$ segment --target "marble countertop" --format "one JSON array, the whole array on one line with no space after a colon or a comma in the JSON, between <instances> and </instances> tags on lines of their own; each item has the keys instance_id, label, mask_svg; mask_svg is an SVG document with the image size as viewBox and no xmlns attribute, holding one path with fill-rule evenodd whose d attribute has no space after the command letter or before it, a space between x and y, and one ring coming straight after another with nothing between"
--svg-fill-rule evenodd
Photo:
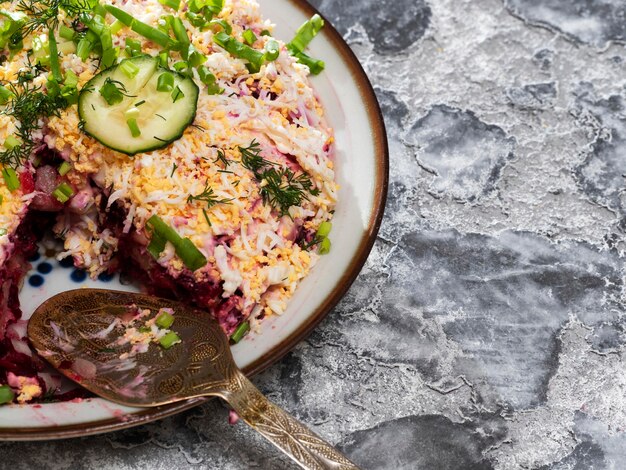
<instances>
[{"instance_id":1,"label":"marble countertop","mask_svg":"<svg viewBox=\"0 0 626 470\"><path fill-rule=\"evenodd\" d=\"M391 156L390 194L385 221L368 263L344 300L307 340L280 362L253 380L267 395L338 446L365 469L549 469L626 468L626 338L624 268L624 230L626 226L626 3L614 0L314 0L314 4L340 29L362 62L378 94L388 126ZM158 423L107 435L60 442L0 444L0 467L15 470L36 468L73 469L287 469L293 466L243 424L227 425L227 410L217 401Z\"/></svg>"}]
</instances>

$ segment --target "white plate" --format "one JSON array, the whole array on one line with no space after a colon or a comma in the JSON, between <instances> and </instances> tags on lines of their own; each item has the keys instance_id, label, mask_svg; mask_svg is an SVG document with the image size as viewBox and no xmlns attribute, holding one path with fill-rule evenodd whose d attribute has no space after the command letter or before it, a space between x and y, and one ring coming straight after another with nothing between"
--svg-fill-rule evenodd
<instances>
[{"instance_id":1,"label":"white plate","mask_svg":"<svg viewBox=\"0 0 626 470\"><path fill-rule=\"evenodd\" d=\"M250 335L233 349L236 362L246 373L253 374L275 362L306 336L339 300L359 272L373 244L382 215L386 193L388 162L387 145L383 121L372 89L358 62L339 34L328 24L312 44L309 53L326 61L326 71L313 79L313 84L326 110L328 119L335 131L337 154L337 178L341 188L333 222L331 254L323 257L307 278L302 282L284 314L264 321L262 334ZM148 410L123 407L98 398L79 401L36 405L13 405L0 407L0 440L31 440L81 436L133 426L174 414L202 402L202 399ZM42 259L34 262L30 276L39 275L44 281L40 287L30 286L40 278L27 279L20 296L25 317L29 316L38 305L51 295L80 286L133 289L119 284L117 277L107 282L84 280L77 283L70 278L77 275L73 268L64 268L56 261ZM314 10L302 0L261 0L262 13L277 25L276 36L289 41L297 28L313 14ZM36 269L47 270L44 261L54 266L49 274L39 274Z\"/></svg>"}]
</instances>

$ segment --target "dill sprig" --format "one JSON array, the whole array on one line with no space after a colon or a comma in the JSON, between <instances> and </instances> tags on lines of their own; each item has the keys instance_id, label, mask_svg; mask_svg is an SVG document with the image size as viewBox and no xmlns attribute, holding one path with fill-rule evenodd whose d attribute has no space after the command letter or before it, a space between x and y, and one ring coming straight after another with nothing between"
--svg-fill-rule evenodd
<instances>
[{"instance_id":1,"label":"dill sprig","mask_svg":"<svg viewBox=\"0 0 626 470\"><path fill-rule=\"evenodd\" d=\"M65 11L70 17L77 17L84 13L90 13L95 7L98 0L19 0L17 4L17 10L27 15L28 19L16 34L19 39L23 39L29 35L44 28L55 29L58 25L58 17L61 10Z\"/></svg>"},{"instance_id":2,"label":"dill sprig","mask_svg":"<svg viewBox=\"0 0 626 470\"><path fill-rule=\"evenodd\" d=\"M219 198L214 192L213 188L211 188L207 181L204 188L202 192L196 195L189 195L187 199L187 203L191 203L195 201L198 201L206 203L208 209L218 204L226 204L231 202L234 198Z\"/></svg>"},{"instance_id":3,"label":"dill sprig","mask_svg":"<svg viewBox=\"0 0 626 470\"><path fill-rule=\"evenodd\" d=\"M242 165L253 173L260 185L260 194L264 202L279 212L281 216L288 215L289 208L293 206L300 206L304 200L308 200L308 193L316 197L320 191L315 187L308 174L304 173L297 174L287 167L283 167L262 157L259 143L255 140L247 147L239 147Z\"/></svg>"},{"instance_id":4,"label":"dill sprig","mask_svg":"<svg viewBox=\"0 0 626 470\"><path fill-rule=\"evenodd\" d=\"M9 88L13 96L2 113L13 117L17 122L16 136L20 142L18 146L0 152L0 164L15 167L19 166L21 162L30 156L36 144L33 138L33 133L40 128L39 119L59 115L59 110L67 106L66 100L60 96L53 97L43 92L40 86L33 86L26 81L21 87L9 83Z\"/></svg>"},{"instance_id":5,"label":"dill sprig","mask_svg":"<svg viewBox=\"0 0 626 470\"><path fill-rule=\"evenodd\" d=\"M217 152L217 156L213 163L221 162L223 164L226 169L231 161L232 160L227 159L224 152L220 149L218 149Z\"/></svg>"}]
</instances>

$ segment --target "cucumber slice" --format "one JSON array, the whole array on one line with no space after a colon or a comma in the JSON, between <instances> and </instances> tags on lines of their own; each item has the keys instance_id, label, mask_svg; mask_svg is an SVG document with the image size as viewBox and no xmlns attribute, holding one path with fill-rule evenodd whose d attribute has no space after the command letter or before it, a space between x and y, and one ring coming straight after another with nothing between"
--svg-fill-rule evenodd
<instances>
[{"instance_id":1,"label":"cucumber slice","mask_svg":"<svg viewBox=\"0 0 626 470\"><path fill-rule=\"evenodd\" d=\"M84 132L91 136L109 148L129 155L156 150L165 147L182 136L185 130L195 119L199 89L193 80L175 72L159 67L157 58L146 56L139 56L125 60L131 61L139 68L139 72L132 78L128 77L118 65L101 72L90 80L81 91L78 103L78 109ZM122 101L110 106L99 91L108 79L117 84L125 95ZM175 96L171 92L157 91L158 76L167 71L174 76L174 90L179 89L182 95ZM135 120L141 134L134 137L127 121L130 117Z\"/></svg>"}]
</instances>

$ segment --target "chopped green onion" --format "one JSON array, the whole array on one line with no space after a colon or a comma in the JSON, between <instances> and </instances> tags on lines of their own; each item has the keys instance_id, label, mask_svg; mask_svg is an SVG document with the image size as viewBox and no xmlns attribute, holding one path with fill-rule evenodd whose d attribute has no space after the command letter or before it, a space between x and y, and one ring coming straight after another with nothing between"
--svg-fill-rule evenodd
<instances>
[{"instance_id":1,"label":"chopped green onion","mask_svg":"<svg viewBox=\"0 0 626 470\"><path fill-rule=\"evenodd\" d=\"M14 400L15 396L15 394L12 390L8 385L4 385L0 386L0 404L6 404L10 403Z\"/></svg>"},{"instance_id":2,"label":"chopped green onion","mask_svg":"<svg viewBox=\"0 0 626 470\"><path fill-rule=\"evenodd\" d=\"M316 35L317 35L324 25L324 21L320 16L316 14L309 20L302 25L297 31L295 36L291 42L287 44L287 47L293 56L297 58L298 62L308 67L313 75L317 75L323 71L325 67L325 63L323 61L312 58L305 54L304 51Z\"/></svg>"},{"instance_id":3,"label":"chopped green onion","mask_svg":"<svg viewBox=\"0 0 626 470\"><path fill-rule=\"evenodd\" d=\"M69 68L66 72L65 80L64 81L64 85L75 88L78 84L78 76L70 69Z\"/></svg>"},{"instance_id":4,"label":"chopped green onion","mask_svg":"<svg viewBox=\"0 0 626 470\"><path fill-rule=\"evenodd\" d=\"M266 42L265 48L265 59L270 62L274 61L278 58L280 51L280 46L277 40L271 39Z\"/></svg>"},{"instance_id":5,"label":"chopped green onion","mask_svg":"<svg viewBox=\"0 0 626 470\"><path fill-rule=\"evenodd\" d=\"M191 12L196 13L200 12L204 6L204 5L202 0L189 0L188 3L188 7Z\"/></svg>"},{"instance_id":6,"label":"chopped green onion","mask_svg":"<svg viewBox=\"0 0 626 470\"><path fill-rule=\"evenodd\" d=\"M249 29L247 29L243 32L242 36L245 42L246 43L250 46L252 46L257 40L257 38L253 31Z\"/></svg>"},{"instance_id":7,"label":"chopped green onion","mask_svg":"<svg viewBox=\"0 0 626 470\"><path fill-rule=\"evenodd\" d=\"M214 15L218 15L221 11L223 8L224 4L224 0L204 0L205 5L208 10Z\"/></svg>"},{"instance_id":8,"label":"chopped green onion","mask_svg":"<svg viewBox=\"0 0 626 470\"><path fill-rule=\"evenodd\" d=\"M180 257L183 262L191 271L195 271L206 265L207 261L203 254L198 249L188 237L181 240L180 245L175 247L177 255Z\"/></svg>"},{"instance_id":9,"label":"chopped green onion","mask_svg":"<svg viewBox=\"0 0 626 470\"><path fill-rule=\"evenodd\" d=\"M177 11L179 10L180 6L180 0L159 0L159 3L163 5L167 6Z\"/></svg>"},{"instance_id":10,"label":"chopped green onion","mask_svg":"<svg viewBox=\"0 0 626 470\"><path fill-rule=\"evenodd\" d=\"M56 189L55 189L52 194L53 197L63 204L67 202L69 199L69 197Z\"/></svg>"},{"instance_id":11,"label":"chopped green onion","mask_svg":"<svg viewBox=\"0 0 626 470\"><path fill-rule=\"evenodd\" d=\"M241 341L241 340L249 330L250 326L249 322L245 322L241 324L240 324L233 333L230 338L233 343L237 343Z\"/></svg>"},{"instance_id":12,"label":"chopped green onion","mask_svg":"<svg viewBox=\"0 0 626 470\"><path fill-rule=\"evenodd\" d=\"M120 69L128 78L132 79L136 77L140 70L138 66L133 62L129 60L124 60L119 65Z\"/></svg>"},{"instance_id":13,"label":"chopped green onion","mask_svg":"<svg viewBox=\"0 0 626 470\"><path fill-rule=\"evenodd\" d=\"M66 174L72 169L72 165L68 162L64 162L59 166L58 171L61 176L67 175Z\"/></svg>"},{"instance_id":14,"label":"chopped green onion","mask_svg":"<svg viewBox=\"0 0 626 470\"><path fill-rule=\"evenodd\" d=\"M135 106L133 107L128 109L125 113L125 117L128 119L137 119L140 115L140 110Z\"/></svg>"},{"instance_id":15,"label":"chopped green onion","mask_svg":"<svg viewBox=\"0 0 626 470\"><path fill-rule=\"evenodd\" d=\"M2 169L2 175L4 179L6 185L10 192L12 192L20 188L20 182L16 172L13 168L7 167Z\"/></svg>"},{"instance_id":16,"label":"chopped green onion","mask_svg":"<svg viewBox=\"0 0 626 470\"><path fill-rule=\"evenodd\" d=\"M160 52L158 56L159 64L162 67L167 68L169 63L169 56L167 52L165 51L161 52Z\"/></svg>"},{"instance_id":17,"label":"chopped green onion","mask_svg":"<svg viewBox=\"0 0 626 470\"><path fill-rule=\"evenodd\" d=\"M154 230L154 234L160 236L171 243L175 246L180 243L182 239L177 232L164 222L161 218L156 215L153 215L148 219L147 224L151 226Z\"/></svg>"},{"instance_id":18,"label":"chopped green onion","mask_svg":"<svg viewBox=\"0 0 626 470\"><path fill-rule=\"evenodd\" d=\"M187 32L181 19L177 17L172 17L171 23L172 29L177 40L180 45L181 53L184 59L187 59L189 50L190 42Z\"/></svg>"},{"instance_id":19,"label":"chopped green onion","mask_svg":"<svg viewBox=\"0 0 626 470\"><path fill-rule=\"evenodd\" d=\"M130 118L126 120L128 127L130 130L132 136L136 138L140 136L141 135L141 131L139 127L135 118Z\"/></svg>"},{"instance_id":20,"label":"chopped green onion","mask_svg":"<svg viewBox=\"0 0 626 470\"><path fill-rule=\"evenodd\" d=\"M112 34L117 34L124 26L124 24L120 21L116 19L112 25L111 24L110 28Z\"/></svg>"},{"instance_id":21,"label":"chopped green onion","mask_svg":"<svg viewBox=\"0 0 626 470\"><path fill-rule=\"evenodd\" d=\"M224 89L218 86L216 78L210 71L207 67L203 66L198 68L198 72L201 82L207 86L207 90L209 95L213 95L222 94L224 91Z\"/></svg>"},{"instance_id":22,"label":"chopped green onion","mask_svg":"<svg viewBox=\"0 0 626 470\"><path fill-rule=\"evenodd\" d=\"M10 99L14 97L14 94L9 89L4 86L0 85L0 105L4 105L7 104Z\"/></svg>"},{"instance_id":23,"label":"chopped green onion","mask_svg":"<svg viewBox=\"0 0 626 470\"><path fill-rule=\"evenodd\" d=\"M204 10L204 14L208 16L214 16L218 15L223 8L224 0L191 0L188 2L189 8L192 12L197 13Z\"/></svg>"},{"instance_id":24,"label":"chopped green onion","mask_svg":"<svg viewBox=\"0 0 626 470\"><path fill-rule=\"evenodd\" d=\"M80 40L77 45L76 51L76 55L84 62L86 61L93 47L92 42L85 37Z\"/></svg>"},{"instance_id":25,"label":"chopped green onion","mask_svg":"<svg viewBox=\"0 0 626 470\"><path fill-rule=\"evenodd\" d=\"M58 49L61 54L66 55L72 54L76 52L76 44L72 41L66 41L58 44Z\"/></svg>"},{"instance_id":26,"label":"chopped green onion","mask_svg":"<svg viewBox=\"0 0 626 470\"><path fill-rule=\"evenodd\" d=\"M106 11L104 11L103 16L97 15L91 18L87 17L83 17L83 21L89 29L87 36L88 38L92 32L94 37L90 38L91 44L95 44L99 41L101 50L102 64L105 69L113 65L115 56L111 53L107 51L113 50L112 33L104 18L106 15Z\"/></svg>"},{"instance_id":27,"label":"chopped green onion","mask_svg":"<svg viewBox=\"0 0 626 470\"><path fill-rule=\"evenodd\" d=\"M63 203L67 202L74 194L72 187L68 183L63 182L52 192L52 196L60 202Z\"/></svg>"},{"instance_id":28,"label":"chopped green onion","mask_svg":"<svg viewBox=\"0 0 626 470\"><path fill-rule=\"evenodd\" d=\"M137 56L142 54L142 46L140 41L132 38L125 38L125 51L128 56L132 57Z\"/></svg>"},{"instance_id":29,"label":"chopped green onion","mask_svg":"<svg viewBox=\"0 0 626 470\"><path fill-rule=\"evenodd\" d=\"M155 231L149 244L147 248L148 252L157 260L159 259L161 253L164 251L167 240L161 236Z\"/></svg>"},{"instance_id":30,"label":"chopped green onion","mask_svg":"<svg viewBox=\"0 0 626 470\"><path fill-rule=\"evenodd\" d=\"M61 92L61 89L59 83L51 76L49 76L46 84L46 88L49 96L55 98L59 96Z\"/></svg>"},{"instance_id":31,"label":"chopped green onion","mask_svg":"<svg viewBox=\"0 0 626 470\"><path fill-rule=\"evenodd\" d=\"M171 327L174 322L174 316L169 313L165 311L162 311L157 317L155 321L156 325L160 328L162 328L167 329Z\"/></svg>"},{"instance_id":32,"label":"chopped green onion","mask_svg":"<svg viewBox=\"0 0 626 470\"><path fill-rule=\"evenodd\" d=\"M59 28L59 36L64 39L69 40L73 40L75 35L75 31L65 25L61 25Z\"/></svg>"},{"instance_id":33,"label":"chopped green onion","mask_svg":"<svg viewBox=\"0 0 626 470\"><path fill-rule=\"evenodd\" d=\"M250 68L252 73L258 72L264 61L264 54L244 44L229 36L223 32L219 32L214 37L214 41L232 55L236 57L244 59L248 61L251 67Z\"/></svg>"},{"instance_id":34,"label":"chopped green onion","mask_svg":"<svg viewBox=\"0 0 626 470\"><path fill-rule=\"evenodd\" d=\"M3 236L7 234L8 232L9 231L5 228L0 228L0 236ZM2 201L3 199L0 195L0 204L2 204Z\"/></svg>"},{"instance_id":35,"label":"chopped green onion","mask_svg":"<svg viewBox=\"0 0 626 470\"><path fill-rule=\"evenodd\" d=\"M190 51L188 55L188 62L191 67L196 68L200 66L206 62L207 58L207 57L199 52L192 47L194 46L190 46Z\"/></svg>"},{"instance_id":36,"label":"chopped green onion","mask_svg":"<svg viewBox=\"0 0 626 470\"><path fill-rule=\"evenodd\" d=\"M105 7L108 13L109 13L125 25L130 27L134 31L149 40L165 48L169 48L177 44L167 35L167 34L151 26L136 19L131 15L120 9L111 5L106 5Z\"/></svg>"},{"instance_id":37,"label":"chopped green onion","mask_svg":"<svg viewBox=\"0 0 626 470\"><path fill-rule=\"evenodd\" d=\"M172 92L171 94L173 102L175 103L179 100L183 98L185 96L183 92L178 85L176 87Z\"/></svg>"},{"instance_id":38,"label":"chopped green onion","mask_svg":"<svg viewBox=\"0 0 626 470\"><path fill-rule=\"evenodd\" d=\"M331 248L331 242L329 238L323 238L319 246L318 253L321 255L325 255L329 253Z\"/></svg>"},{"instance_id":39,"label":"chopped green onion","mask_svg":"<svg viewBox=\"0 0 626 470\"><path fill-rule=\"evenodd\" d=\"M184 61L180 61L175 63L174 63L172 67L176 71L180 74L188 76L192 76L192 70L190 67L188 62Z\"/></svg>"},{"instance_id":40,"label":"chopped green onion","mask_svg":"<svg viewBox=\"0 0 626 470\"><path fill-rule=\"evenodd\" d=\"M261 31L260 35L263 36L271 36L271 34L269 30L265 29Z\"/></svg>"},{"instance_id":41,"label":"chopped green onion","mask_svg":"<svg viewBox=\"0 0 626 470\"><path fill-rule=\"evenodd\" d=\"M332 227L332 223L328 222L329 221L325 221L320 224L316 233L317 237L326 237L330 234Z\"/></svg>"},{"instance_id":42,"label":"chopped green onion","mask_svg":"<svg viewBox=\"0 0 626 470\"><path fill-rule=\"evenodd\" d=\"M45 55L49 54L49 43L45 42L39 37L34 37L32 41L32 53L34 57L41 57Z\"/></svg>"},{"instance_id":43,"label":"chopped green onion","mask_svg":"<svg viewBox=\"0 0 626 470\"><path fill-rule=\"evenodd\" d=\"M141 333L149 333L153 330L149 327L147 326L143 326L136 329Z\"/></svg>"},{"instance_id":44,"label":"chopped green onion","mask_svg":"<svg viewBox=\"0 0 626 470\"><path fill-rule=\"evenodd\" d=\"M0 11L0 16L2 16L6 19L0 29L0 49L3 49L8 46L10 50L16 50L21 49L23 45L20 34L18 34L26 22L25 16L20 13L13 13L6 11Z\"/></svg>"},{"instance_id":45,"label":"chopped green onion","mask_svg":"<svg viewBox=\"0 0 626 470\"><path fill-rule=\"evenodd\" d=\"M118 8L110 5L106 5L105 7L108 13L109 13L113 16L123 24L130 27L135 20L133 16Z\"/></svg>"},{"instance_id":46,"label":"chopped green onion","mask_svg":"<svg viewBox=\"0 0 626 470\"><path fill-rule=\"evenodd\" d=\"M189 238L182 239L178 233L157 216L153 215L147 222L154 230L154 235L158 235L165 240L170 242L175 248L176 253L181 259L187 268L194 271L206 265L207 261L203 254L197 248Z\"/></svg>"},{"instance_id":47,"label":"chopped green onion","mask_svg":"<svg viewBox=\"0 0 626 470\"><path fill-rule=\"evenodd\" d=\"M123 101L124 96L114 81L110 80L106 80L99 90L100 93L110 107Z\"/></svg>"},{"instance_id":48,"label":"chopped green onion","mask_svg":"<svg viewBox=\"0 0 626 470\"><path fill-rule=\"evenodd\" d=\"M102 4L101 4L96 0L88 0L84 3L87 3L87 5L91 6L96 14L100 16L104 19L106 17L107 11ZM76 0L72 0L72 2L76 3L78 1Z\"/></svg>"},{"instance_id":49,"label":"chopped green onion","mask_svg":"<svg viewBox=\"0 0 626 470\"><path fill-rule=\"evenodd\" d=\"M14 136L13 135L9 135L4 142L4 147L8 150L12 150L16 147L20 146L21 144L19 140Z\"/></svg>"},{"instance_id":50,"label":"chopped green onion","mask_svg":"<svg viewBox=\"0 0 626 470\"><path fill-rule=\"evenodd\" d=\"M220 27L222 31L229 35L232 33L232 27L229 23L224 20L218 19L214 19L209 22L209 26L211 27L214 32L219 32Z\"/></svg>"},{"instance_id":51,"label":"chopped green onion","mask_svg":"<svg viewBox=\"0 0 626 470\"><path fill-rule=\"evenodd\" d=\"M315 59L302 52L296 52L291 54L297 58L299 63L307 66L312 74L317 75L322 72L325 68L325 63L321 60Z\"/></svg>"},{"instance_id":52,"label":"chopped green onion","mask_svg":"<svg viewBox=\"0 0 626 470\"><path fill-rule=\"evenodd\" d=\"M146 24L137 20L134 20L132 26L131 24L131 29L140 35L153 42L165 48L171 47L175 44L173 40L166 34L161 31Z\"/></svg>"},{"instance_id":53,"label":"chopped green onion","mask_svg":"<svg viewBox=\"0 0 626 470\"><path fill-rule=\"evenodd\" d=\"M181 342L181 340L179 336L174 332L170 331L159 340L160 345L165 349L168 349L174 345Z\"/></svg>"},{"instance_id":54,"label":"chopped green onion","mask_svg":"<svg viewBox=\"0 0 626 470\"><path fill-rule=\"evenodd\" d=\"M101 59L101 68L108 68L115 64L116 61L119 54L119 48L113 48L105 50L102 54Z\"/></svg>"},{"instance_id":55,"label":"chopped green onion","mask_svg":"<svg viewBox=\"0 0 626 470\"><path fill-rule=\"evenodd\" d=\"M75 104L78 102L78 91L76 86L72 86L64 85L60 91L60 95L67 101L68 105Z\"/></svg>"},{"instance_id":56,"label":"chopped green onion","mask_svg":"<svg viewBox=\"0 0 626 470\"><path fill-rule=\"evenodd\" d=\"M288 45L288 49L303 53L314 37L317 35L324 25L324 20L316 13L311 19L302 24L296 32L295 36Z\"/></svg>"},{"instance_id":57,"label":"chopped green onion","mask_svg":"<svg viewBox=\"0 0 626 470\"><path fill-rule=\"evenodd\" d=\"M206 19L203 15L189 11L185 14L190 23L194 26L201 29L205 27L207 23Z\"/></svg>"},{"instance_id":58,"label":"chopped green onion","mask_svg":"<svg viewBox=\"0 0 626 470\"><path fill-rule=\"evenodd\" d=\"M170 92L174 89L175 79L173 74L169 72L164 72L158 77L157 84L157 90L160 92Z\"/></svg>"},{"instance_id":59,"label":"chopped green onion","mask_svg":"<svg viewBox=\"0 0 626 470\"><path fill-rule=\"evenodd\" d=\"M54 35L54 29L50 28L48 36L49 41L50 59L50 67L53 78L58 82L61 82L63 79L60 66L58 52L57 43L56 39Z\"/></svg>"}]
</instances>

